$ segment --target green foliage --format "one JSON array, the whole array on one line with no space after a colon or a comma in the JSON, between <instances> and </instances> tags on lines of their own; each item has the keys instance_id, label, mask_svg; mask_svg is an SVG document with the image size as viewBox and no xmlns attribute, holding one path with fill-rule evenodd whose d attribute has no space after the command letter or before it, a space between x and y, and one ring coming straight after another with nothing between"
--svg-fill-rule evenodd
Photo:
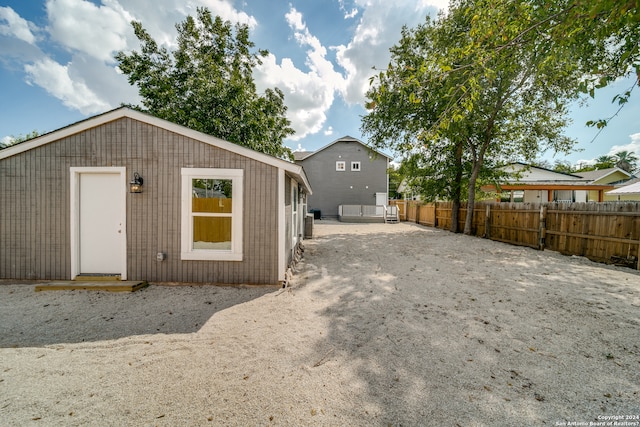
<instances>
[{"instance_id":1,"label":"green foliage","mask_svg":"<svg viewBox=\"0 0 640 427\"><path fill-rule=\"evenodd\" d=\"M27 135L10 136L8 142L4 142L0 141L0 149L8 148L9 147L40 136L42 133L38 132L37 130L33 130L33 131L26 134Z\"/></svg>"},{"instance_id":2,"label":"green foliage","mask_svg":"<svg viewBox=\"0 0 640 427\"><path fill-rule=\"evenodd\" d=\"M424 155L427 153L419 152L408 156L402 162L400 169L405 181L405 185L410 193L415 194L419 194L423 200L427 201L446 200L451 200L456 197L456 189L455 187L456 181L454 176L444 176L447 174L456 173L455 168L442 168L442 162L452 161L446 156L441 157ZM461 197L460 191L457 191L458 198Z\"/></svg>"},{"instance_id":3,"label":"green foliage","mask_svg":"<svg viewBox=\"0 0 640 427\"><path fill-rule=\"evenodd\" d=\"M387 70L375 77L367 94L370 113L363 118L362 129L374 146L391 148L408 156L418 155L422 163L423 182L432 182L437 194L460 200L459 188L466 181L468 206L472 211L477 189L484 179L489 179L493 165L516 157L531 161L543 150L548 149L558 152L567 152L575 142L561 135L566 122L566 104L576 96L580 72L578 65L567 61L567 55L557 58L547 52L550 41L526 30L539 11L530 2L508 2L510 12L520 17L512 22L503 18L506 12L491 1L453 0L447 14L413 29L403 29L400 42L391 49L392 58ZM470 232L470 214L464 232Z\"/></svg>"},{"instance_id":4,"label":"green foliage","mask_svg":"<svg viewBox=\"0 0 640 427\"><path fill-rule=\"evenodd\" d=\"M639 158L632 152L626 151L620 151L615 153L613 157L615 161L615 166L626 171L630 173L637 169L638 165Z\"/></svg>"},{"instance_id":5,"label":"green foliage","mask_svg":"<svg viewBox=\"0 0 640 427\"><path fill-rule=\"evenodd\" d=\"M178 32L176 51L171 52L158 45L139 22L132 22L135 33L141 44L141 50L128 53L118 52L115 57L122 72L128 76L129 83L138 87L142 100L142 106L138 108L156 116L223 139L278 157L291 158L291 151L283 145L283 139L294 133L287 119L283 93L278 88L266 90L262 96L257 93L252 74L253 69L268 52L251 53L255 44L249 40L249 26L239 24L235 26L217 16L213 18L210 11L199 7L196 19L189 15L185 21L176 25Z\"/></svg>"},{"instance_id":6,"label":"green foliage","mask_svg":"<svg viewBox=\"0 0 640 427\"><path fill-rule=\"evenodd\" d=\"M492 34L500 34L504 41L500 50L516 50L525 44L534 47L551 60L542 63L541 71L546 74L545 65L559 60L580 72L580 76L568 89L594 97L597 89L605 87L619 78L634 75L640 77L640 3L636 0L603 0L593 1L571 0L506 0L499 2L488 0L479 0L473 32L486 37ZM615 96L612 101L622 108L628 101L637 83L629 89ZM609 124L613 117L591 120L586 124L601 129ZM530 13L521 13L522 8L529 8Z\"/></svg>"},{"instance_id":7,"label":"green foliage","mask_svg":"<svg viewBox=\"0 0 640 427\"><path fill-rule=\"evenodd\" d=\"M400 197L400 193L398 193L398 188L402 182L403 178L401 173L399 169L391 165L387 171L389 179L389 195L388 195L390 199L396 199Z\"/></svg>"},{"instance_id":8,"label":"green foliage","mask_svg":"<svg viewBox=\"0 0 640 427\"><path fill-rule=\"evenodd\" d=\"M567 161L557 160L554 162L553 169L554 171L559 172L571 174L571 173L575 172L575 169L571 163Z\"/></svg>"},{"instance_id":9,"label":"green foliage","mask_svg":"<svg viewBox=\"0 0 640 427\"><path fill-rule=\"evenodd\" d=\"M614 167L616 162L615 158L612 156L607 155L603 155L595 159L596 161L595 168L598 169L605 169Z\"/></svg>"}]
</instances>

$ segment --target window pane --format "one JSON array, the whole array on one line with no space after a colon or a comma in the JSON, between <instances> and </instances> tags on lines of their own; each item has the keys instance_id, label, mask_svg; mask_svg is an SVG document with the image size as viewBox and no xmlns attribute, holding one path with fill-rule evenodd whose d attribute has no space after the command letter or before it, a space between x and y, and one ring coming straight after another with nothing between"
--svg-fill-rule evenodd
<instances>
[{"instance_id":1,"label":"window pane","mask_svg":"<svg viewBox=\"0 0 640 427\"><path fill-rule=\"evenodd\" d=\"M193 221L193 249L204 249L227 250L231 250L231 241L232 217L202 217L194 216Z\"/></svg>"},{"instance_id":2,"label":"window pane","mask_svg":"<svg viewBox=\"0 0 640 427\"><path fill-rule=\"evenodd\" d=\"M232 180L228 179L192 179L192 212L222 213L232 213Z\"/></svg>"}]
</instances>

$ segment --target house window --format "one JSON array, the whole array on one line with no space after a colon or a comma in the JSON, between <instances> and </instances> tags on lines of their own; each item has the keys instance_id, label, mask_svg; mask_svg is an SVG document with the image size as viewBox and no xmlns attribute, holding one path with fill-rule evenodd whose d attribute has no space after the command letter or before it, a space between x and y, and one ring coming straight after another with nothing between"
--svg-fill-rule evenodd
<instances>
[{"instance_id":1,"label":"house window","mask_svg":"<svg viewBox=\"0 0 640 427\"><path fill-rule=\"evenodd\" d=\"M346 170L346 166L345 161L337 161L336 164L336 171L344 171Z\"/></svg>"},{"instance_id":2,"label":"house window","mask_svg":"<svg viewBox=\"0 0 640 427\"><path fill-rule=\"evenodd\" d=\"M553 201L556 202L567 202L571 203L575 202L575 195L573 190L554 190L553 193Z\"/></svg>"},{"instance_id":3,"label":"house window","mask_svg":"<svg viewBox=\"0 0 640 427\"><path fill-rule=\"evenodd\" d=\"M361 169L361 163L358 161L352 161L351 164L351 171L354 171L359 172Z\"/></svg>"},{"instance_id":4,"label":"house window","mask_svg":"<svg viewBox=\"0 0 640 427\"><path fill-rule=\"evenodd\" d=\"M218 260L241 261L242 257L243 169L182 168L182 212L181 235L181 260Z\"/></svg>"}]
</instances>

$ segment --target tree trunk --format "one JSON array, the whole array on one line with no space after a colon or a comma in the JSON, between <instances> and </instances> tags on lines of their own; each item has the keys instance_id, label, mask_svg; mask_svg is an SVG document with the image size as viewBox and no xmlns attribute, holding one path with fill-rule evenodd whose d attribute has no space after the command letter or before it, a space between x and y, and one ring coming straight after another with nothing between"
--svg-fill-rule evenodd
<instances>
[{"instance_id":1,"label":"tree trunk","mask_svg":"<svg viewBox=\"0 0 640 427\"><path fill-rule=\"evenodd\" d=\"M452 202L452 210L451 219L450 232L457 233L458 233L459 214L460 206L460 197L458 196L458 197L453 199Z\"/></svg>"},{"instance_id":2,"label":"tree trunk","mask_svg":"<svg viewBox=\"0 0 640 427\"><path fill-rule=\"evenodd\" d=\"M458 233L459 213L461 196L463 171L462 164L463 144L458 143L456 147L455 156L455 177L452 186L452 192L451 196L452 202L452 209L450 231L454 233Z\"/></svg>"},{"instance_id":3,"label":"tree trunk","mask_svg":"<svg viewBox=\"0 0 640 427\"><path fill-rule=\"evenodd\" d=\"M465 235L471 235L472 231L473 214L475 205L475 194L477 178L480 170L481 164L482 163L476 162L473 167L471 175L469 180L468 191L467 214L465 222L464 231L463 231Z\"/></svg>"}]
</instances>

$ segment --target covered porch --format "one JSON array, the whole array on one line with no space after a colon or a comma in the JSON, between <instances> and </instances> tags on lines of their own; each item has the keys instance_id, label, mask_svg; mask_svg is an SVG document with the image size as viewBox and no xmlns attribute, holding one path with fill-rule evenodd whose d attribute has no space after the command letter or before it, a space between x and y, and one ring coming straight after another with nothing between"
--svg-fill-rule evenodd
<instances>
[{"instance_id":1,"label":"covered porch","mask_svg":"<svg viewBox=\"0 0 640 427\"><path fill-rule=\"evenodd\" d=\"M538 182L534 183L502 184L497 188L494 186L483 186L482 191L497 192L497 201L540 203L551 202L603 202L605 193L615 187L613 185L589 184L581 182L577 183L565 183L549 182L547 183Z\"/></svg>"}]
</instances>

